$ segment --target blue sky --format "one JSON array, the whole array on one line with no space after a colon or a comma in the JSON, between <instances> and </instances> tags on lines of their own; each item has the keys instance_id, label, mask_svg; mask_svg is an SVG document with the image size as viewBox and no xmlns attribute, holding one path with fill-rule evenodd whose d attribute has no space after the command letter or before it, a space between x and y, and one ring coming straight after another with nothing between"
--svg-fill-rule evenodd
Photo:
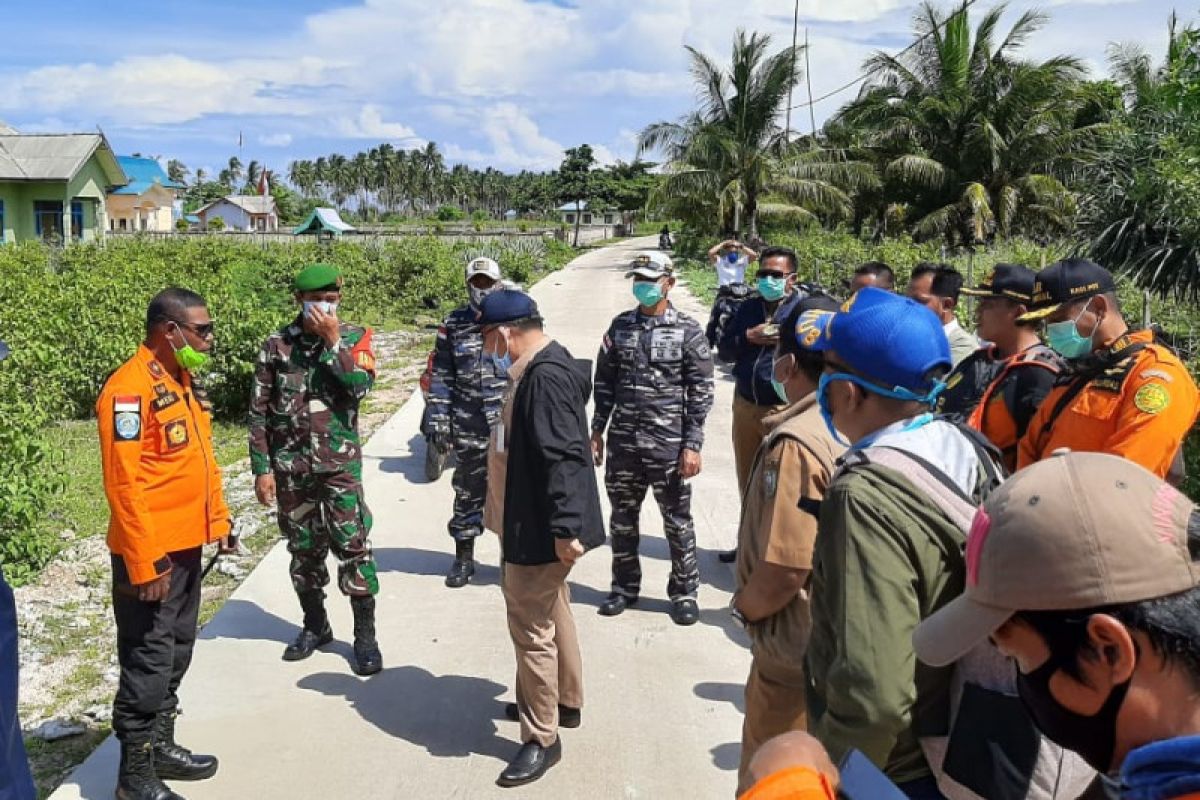
<instances>
[{"instance_id":1,"label":"blue sky","mask_svg":"<svg viewBox=\"0 0 1200 800\"><path fill-rule=\"evenodd\" d=\"M636 132L650 121L676 118L690 108L693 98L684 43L724 61L736 27L772 33L780 45L790 40L793 0L408 0L209 0L205 3L133 0L115 3L63 0L48 24L43 0L3 0L0 4L0 119L21 131L105 131L118 153L140 151L215 171L235 153L242 132L241 160L255 159L282 173L291 160L336 152L350 154L387 141L401 148L436 141L450 160L511 171L556 167L563 148L588 141L603 160L632 159ZM856 77L863 59L875 49L897 50L907 44L915 3L904 0L800 0L801 24L809 27L813 92L818 96ZM1012 0L1009 16L1034 6L1051 13L1051 21L1025 50L1031 58L1069 51L1103 74L1108 43L1132 41L1162 56L1170 0ZM816 107L818 125L848 97L847 93ZM1195 19L1194 7L1179 7L1185 19ZM807 110L801 110L794 124L808 124ZM994 5L994 0L978 0L976 10Z\"/></svg>"}]
</instances>

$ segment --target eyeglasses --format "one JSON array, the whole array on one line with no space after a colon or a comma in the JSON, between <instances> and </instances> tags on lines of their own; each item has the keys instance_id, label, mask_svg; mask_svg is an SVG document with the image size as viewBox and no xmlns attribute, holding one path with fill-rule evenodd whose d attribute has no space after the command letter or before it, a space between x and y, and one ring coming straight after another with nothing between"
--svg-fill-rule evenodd
<instances>
[{"instance_id":1,"label":"eyeglasses","mask_svg":"<svg viewBox=\"0 0 1200 800\"><path fill-rule=\"evenodd\" d=\"M214 323L195 324L178 320L169 320L178 326L187 328L200 338L207 338L213 335L214 331Z\"/></svg>"}]
</instances>

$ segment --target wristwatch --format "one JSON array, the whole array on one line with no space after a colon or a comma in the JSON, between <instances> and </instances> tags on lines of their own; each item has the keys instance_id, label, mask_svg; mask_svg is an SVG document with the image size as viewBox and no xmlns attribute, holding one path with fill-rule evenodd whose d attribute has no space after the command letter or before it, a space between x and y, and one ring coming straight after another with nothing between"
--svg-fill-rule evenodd
<instances>
[{"instance_id":1,"label":"wristwatch","mask_svg":"<svg viewBox=\"0 0 1200 800\"><path fill-rule=\"evenodd\" d=\"M736 607L736 593L731 599L729 607L731 617L740 628L744 630L748 627L749 622L740 610Z\"/></svg>"}]
</instances>

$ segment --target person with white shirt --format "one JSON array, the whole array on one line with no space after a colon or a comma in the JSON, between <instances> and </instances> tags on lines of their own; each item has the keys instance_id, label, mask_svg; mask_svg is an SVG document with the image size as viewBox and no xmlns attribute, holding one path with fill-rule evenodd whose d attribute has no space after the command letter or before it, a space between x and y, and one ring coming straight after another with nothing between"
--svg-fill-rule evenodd
<instances>
[{"instance_id":1,"label":"person with white shirt","mask_svg":"<svg viewBox=\"0 0 1200 800\"><path fill-rule=\"evenodd\" d=\"M914 267L908 286L907 296L933 311L942 323L950 348L952 362L955 367L980 347L980 342L975 336L962 328L957 319L956 312L960 292L963 285L963 275L948 265L923 262Z\"/></svg>"}]
</instances>

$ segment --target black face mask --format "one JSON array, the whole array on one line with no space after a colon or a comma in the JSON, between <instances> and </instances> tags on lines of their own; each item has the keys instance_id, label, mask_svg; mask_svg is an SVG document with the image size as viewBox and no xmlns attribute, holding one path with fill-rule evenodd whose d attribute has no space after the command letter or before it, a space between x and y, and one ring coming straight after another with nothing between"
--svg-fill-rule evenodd
<instances>
[{"instance_id":1,"label":"black face mask","mask_svg":"<svg viewBox=\"0 0 1200 800\"><path fill-rule=\"evenodd\" d=\"M1105 774L1111 769L1115 751L1117 717L1130 685L1129 681L1114 687L1101 709L1093 716L1080 715L1065 708L1051 695L1049 682L1059 666L1052 657L1044 665L1027 674L1017 671L1017 688L1019 696L1036 725L1047 738L1062 747L1075 752L1100 773Z\"/></svg>"}]
</instances>

